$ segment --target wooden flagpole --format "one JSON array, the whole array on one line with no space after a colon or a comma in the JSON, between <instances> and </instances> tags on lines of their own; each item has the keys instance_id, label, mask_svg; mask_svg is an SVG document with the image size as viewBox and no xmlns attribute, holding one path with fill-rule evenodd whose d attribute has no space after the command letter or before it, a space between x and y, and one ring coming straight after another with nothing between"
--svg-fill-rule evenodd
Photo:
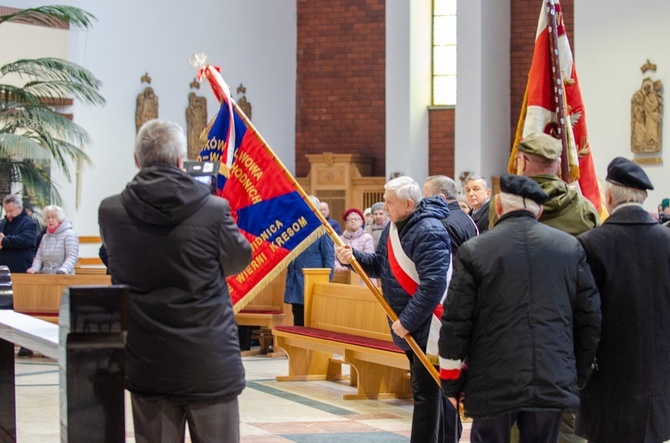
<instances>
[{"instance_id":1,"label":"wooden flagpole","mask_svg":"<svg viewBox=\"0 0 670 443\"><path fill-rule=\"evenodd\" d=\"M562 180L568 183L570 178L569 149L567 129L566 125L569 124L565 106L566 102L564 82L562 78L558 44L558 20L556 14L556 9L555 0L546 0L546 6L549 40L551 52L551 62L553 75L555 110L557 117L557 122L558 130L563 149L561 155L561 176Z\"/></svg>"},{"instance_id":2,"label":"wooden flagpole","mask_svg":"<svg viewBox=\"0 0 670 443\"><path fill-rule=\"evenodd\" d=\"M275 154L264 139L234 100L230 97L234 110L237 111L249 130L253 132L258 138L264 147L271 153L273 158L281 168L286 176L322 223L326 229L326 231L337 247L347 247L332 227L314 205L300 185ZM379 303L391 321L394 322L398 320L398 316L385 299L376 285L374 285L359 263L352 257L351 265ZM407 335L405 338L411 348L432 376L438 385L441 385L439 374L435 367L411 335Z\"/></svg>"}]
</instances>

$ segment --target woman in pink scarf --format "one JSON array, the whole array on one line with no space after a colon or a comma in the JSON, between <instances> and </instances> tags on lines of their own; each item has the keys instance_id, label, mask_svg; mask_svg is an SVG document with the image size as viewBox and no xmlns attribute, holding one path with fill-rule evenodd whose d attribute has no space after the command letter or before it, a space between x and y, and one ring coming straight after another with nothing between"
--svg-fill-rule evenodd
<instances>
[{"instance_id":1,"label":"woman in pink scarf","mask_svg":"<svg viewBox=\"0 0 670 443\"><path fill-rule=\"evenodd\" d=\"M78 259L78 254L79 246L77 234L73 231L71 223L67 220L61 207L50 205L44 208L44 220L47 230L43 237L38 249L32 265L26 272L31 273L54 274L74 274L74 269Z\"/></svg>"}]
</instances>

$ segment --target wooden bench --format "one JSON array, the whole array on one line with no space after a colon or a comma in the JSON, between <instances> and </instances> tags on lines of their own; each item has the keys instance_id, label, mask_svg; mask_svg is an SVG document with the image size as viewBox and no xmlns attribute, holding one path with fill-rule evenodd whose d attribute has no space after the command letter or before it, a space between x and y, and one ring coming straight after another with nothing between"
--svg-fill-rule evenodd
<instances>
[{"instance_id":1,"label":"wooden bench","mask_svg":"<svg viewBox=\"0 0 670 443\"><path fill-rule=\"evenodd\" d=\"M403 351L396 347L392 340L386 315L374 297L366 287L328 282L329 269L305 269L305 326L278 326L273 331L275 346L284 350L289 357L289 375L276 377L278 381L306 380L342 380L341 364L350 365L350 384L357 387L357 394L345 394L344 399L406 398L411 396L408 377L409 363Z\"/></svg>"},{"instance_id":2,"label":"wooden bench","mask_svg":"<svg viewBox=\"0 0 670 443\"><path fill-rule=\"evenodd\" d=\"M109 275L74 275L24 274L16 273L11 276L12 282L14 311L25 314L53 323L58 323L58 316L62 295L65 288L76 285L108 285L112 283Z\"/></svg>"},{"instance_id":3,"label":"wooden bench","mask_svg":"<svg viewBox=\"0 0 670 443\"><path fill-rule=\"evenodd\" d=\"M100 259L98 255L99 248L102 243L100 236L79 236L80 256L75 266L75 274L84 275L105 275L107 270L101 259Z\"/></svg>"},{"instance_id":4,"label":"wooden bench","mask_svg":"<svg viewBox=\"0 0 670 443\"><path fill-rule=\"evenodd\" d=\"M250 302L243 307L236 315L238 325L243 326L258 326L268 329L272 329L279 325L285 324L287 315L291 310L289 305L284 304L283 300L284 294L286 275L285 269L272 281Z\"/></svg>"},{"instance_id":5,"label":"wooden bench","mask_svg":"<svg viewBox=\"0 0 670 443\"><path fill-rule=\"evenodd\" d=\"M292 314L290 305L283 303L286 277L286 270L284 270L272 281L250 302L243 307L240 311L236 313L236 318L238 326L260 327L260 329L253 331L252 338L258 339L260 343L260 349L254 349L246 351L241 351L243 356L262 354L272 357L284 356L284 352L271 352L272 340L272 330L277 326L292 323Z\"/></svg>"}]
</instances>

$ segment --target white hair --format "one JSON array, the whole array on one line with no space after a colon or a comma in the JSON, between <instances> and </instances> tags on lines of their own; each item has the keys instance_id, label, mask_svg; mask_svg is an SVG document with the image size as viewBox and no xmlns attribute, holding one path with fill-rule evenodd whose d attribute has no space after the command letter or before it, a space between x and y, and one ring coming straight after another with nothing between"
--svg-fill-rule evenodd
<instances>
[{"instance_id":1,"label":"white hair","mask_svg":"<svg viewBox=\"0 0 670 443\"><path fill-rule=\"evenodd\" d=\"M384 187L385 191L391 191L395 193L398 198L402 200L411 199L414 204L414 208L418 207L422 199L422 192L417 182L410 177L406 176L402 176L395 178L386 183Z\"/></svg>"},{"instance_id":2,"label":"white hair","mask_svg":"<svg viewBox=\"0 0 670 443\"><path fill-rule=\"evenodd\" d=\"M619 185L606 181L605 184L605 188L609 189L612 199L612 206L615 207L620 204L630 202L643 204L648 195L647 191L635 188L627 187Z\"/></svg>"},{"instance_id":3,"label":"white hair","mask_svg":"<svg viewBox=\"0 0 670 443\"><path fill-rule=\"evenodd\" d=\"M13 203L16 208L23 208L23 204L22 200L20 196L15 194L10 194L3 198L3 204Z\"/></svg>"},{"instance_id":4,"label":"white hair","mask_svg":"<svg viewBox=\"0 0 670 443\"><path fill-rule=\"evenodd\" d=\"M45 224L47 223L47 219L49 212L51 212L55 213L57 218L60 223L64 220L65 220L66 216L62 208L58 206L54 205L47 205L43 210L43 219Z\"/></svg>"},{"instance_id":5,"label":"white hair","mask_svg":"<svg viewBox=\"0 0 670 443\"><path fill-rule=\"evenodd\" d=\"M141 127L137 135L135 145L135 154L140 168L156 165L172 165L176 166L179 159L185 158L187 142L182 128L176 123L169 121L155 119L147 122Z\"/></svg>"},{"instance_id":6,"label":"white hair","mask_svg":"<svg viewBox=\"0 0 670 443\"><path fill-rule=\"evenodd\" d=\"M502 192L498 194L502 208L502 212L505 213L516 210L525 210L531 212L536 218L539 214L542 206L530 199L518 195Z\"/></svg>"},{"instance_id":7,"label":"white hair","mask_svg":"<svg viewBox=\"0 0 670 443\"><path fill-rule=\"evenodd\" d=\"M316 208L319 209L321 201L320 203L320 201L316 196L312 195L308 195L308 197Z\"/></svg>"}]
</instances>

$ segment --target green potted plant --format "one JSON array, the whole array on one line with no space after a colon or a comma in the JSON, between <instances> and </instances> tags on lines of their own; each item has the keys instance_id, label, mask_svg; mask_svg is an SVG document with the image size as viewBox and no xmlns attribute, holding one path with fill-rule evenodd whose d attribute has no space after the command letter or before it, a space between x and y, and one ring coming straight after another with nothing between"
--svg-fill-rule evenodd
<instances>
[{"instance_id":1,"label":"green potted plant","mask_svg":"<svg viewBox=\"0 0 670 443\"><path fill-rule=\"evenodd\" d=\"M34 198L37 205L60 204L62 200L56 185L51 178L50 169L53 164L62 170L67 180L71 179L70 167L74 164L91 161L84 150L92 141L84 129L66 116L59 113L57 108L69 105L74 100L93 105L102 105L106 102L99 92L101 83L91 72L72 62L57 58L46 58L16 60L0 67L0 197L10 193L12 183L20 183L24 197ZM89 29L95 17L81 9L69 6L43 6L25 9L0 17L0 24L11 21L51 26L64 24L83 29ZM6 82L12 77L12 84Z\"/></svg>"}]
</instances>

